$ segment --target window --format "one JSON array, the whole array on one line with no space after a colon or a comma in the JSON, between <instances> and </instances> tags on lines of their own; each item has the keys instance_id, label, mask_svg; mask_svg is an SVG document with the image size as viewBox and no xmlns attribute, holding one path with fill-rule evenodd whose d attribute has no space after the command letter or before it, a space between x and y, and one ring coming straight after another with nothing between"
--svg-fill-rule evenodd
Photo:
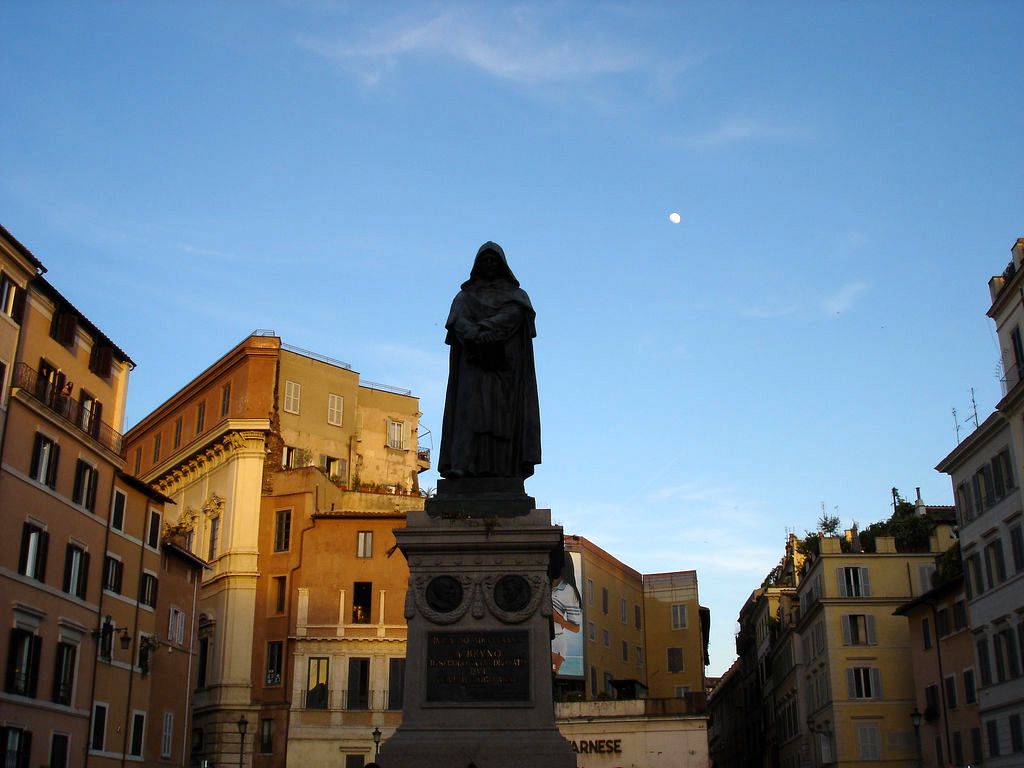
<instances>
[{"instance_id":1,"label":"window","mask_svg":"<svg viewBox=\"0 0 1024 768\"><path fill-rule=\"evenodd\" d=\"M976 703L977 699L975 677L973 669L968 668L963 671L963 677L964 697L965 703L971 704Z\"/></svg>"},{"instance_id":2,"label":"window","mask_svg":"<svg viewBox=\"0 0 1024 768\"><path fill-rule=\"evenodd\" d=\"M935 683L925 687L925 714L930 717L937 716L939 708L939 698L938 687Z\"/></svg>"},{"instance_id":3,"label":"window","mask_svg":"<svg viewBox=\"0 0 1024 768\"><path fill-rule=\"evenodd\" d=\"M273 727L274 721L269 718L261 718L260 723L260 728L258 745L258 749L261 754L273 754Z\"/></svg>"},{"instance_id":4,"label":"window","mask_svg":"<svg viewBox=\"0 0 1024 768\"><path fill-rule=\"evenodd\" d=\"M149 520L147 538L147 544L150 548L157 549L160 541L161 520L161 516L159 512L151 509L149 515Z\"/></svg>"},{"instance_id":5,"label":"window","mask_svg":"<svg viewBox=\"0 0 1024 768\"><path fill-rule=\"evenodd\" d=\"M672 629L675 630L687 628L687 604L673 604L671 607Z\"/></svg>"},{"instance_id":6,"label":"window","mask_svg":"<svg viewBox=\"0 0 1024 768\"><path fill-rule=\"evenodd\" d=\"M86 594L89 560L88 552L75 544L69 543L66 548L65 565L62 591L85 600Z\"/></svg>"},{"instance_id":7,"label":"window","mask_svg":"<svg viewBox=\"0 0 1024 768\"><path fill-rule=\"evenodd\" d=\"M966 482L962 482L957 486L956 493L956 500L960 513L961 524L965 524L974 520L976 513L973 504L973 498Z\"/></svg>"},{"instance_id":8,"label":"window","mask_svg":"<svg viewBox=\"0 0 1024 768\"><path fill-rule=\"evenodd\" d=\"M922 634L923 648L927 650L932 647L932 640L930 628L930 622L928 618L924 617L921 622Z\"/></svg>"},{"instance_id":9,"label":"window","mask_svg":"<svg viewBox=\"0 0 1024 768\"><path fill-rule=\"evenodd\" d=\"M606 647L610 647L610 637L608 629L603 629L602 632L603 645Z\"/></svg>"},{"instance_id":10,"label":"window","mask_svg":"<svg viewBox=\"0 0 1024 768\"><path fill-rule=\"evenodd\" d=\"M204 636L199 639L199 646L197 664L197 689L206 687L207 683L209 655L209 638Z\"/></svg>"},{"instance_id":11,"label":"window","mask_svg":"<svg viewBox=\"0 0 1024 768\"><path fill-rule=\"evenodd\" d=\"M132 718L129 753L133 757L141 757L143 753L143 746L145 726L145 714L140 712L134 712Z\"/></svg>"},{"instance_id":12,"label":"window","mask_svg":"<svg viewBox=\"0 0 1024 768\"><path fill-rule=\"evenodd\" d=\"M203 431L205 419L205 401L202 401L197 404L196 413L196 424L195 431L197 435Z\"/></svg>"},{"instance_id":13,"label":"window","mask_svg":"<svg viewBox=\"0 0 1024 768\"><path fill-rule=\"evenodd\" d=\"M1020 713L1016 713L1009 716L1009 725L1011 748L1011 752L1016 753L1024 751L1024 733L1022 733L1022 722Z\"/></svg>"},{"instance_id":14,"label":"window","mask_svg":"<svg viewBox=\"0 0 1024 768\"><path fill-rule=\"evenodd\" d=\"M1013 630L1008 628L1000 631L994 635L993 640L995 647L997 672L1000 682L1009 679L1015 679L1021 676L1020 660Z\"/></svg>"},{"instance_id":15,"label":"window","mask_svg":"<svg viewBox=\"0 0 1024 768\"><path fill-rule=\"evenodd\" d=\"M333 425L338 426L342 426L343 420L343 405L344 401L342 396L334 394L328 394L328 400L327 423Z\"/></svg>"},{"instance_id":16,"label":"window","mask_svg":"<svg viewBox=\"0 0 1024 768\"><path fill-rule=\"evenodd\" d=\"M54 678L52 696L52 701L58 704L65 705L71 705L75 674L76 646L63 642L59 642L56 649Z\"/></svg>"},{"instance_id":17,"label":"window","mask_svg":"<svg viewBox=\"0 0 1024 768\"><path fill-rule=\"evenodd\" d=\"M1001 499L1005 496L1007 492L1015 487L1015 480L1010 455L1008 449L1004 449L992 459L992 467L996 497Z\"/></svg>"},{"instance_id":18,"label":"window","mask_svg":"<svg viewBox=\"0 0 1024 768\"><path fill-rule=\"evenodd\" d=\"M107 712L108 709L106 704L96 702L93 706L92 724L90 742L90 749L94 751L105 751L105 743Z\"/></svg>"},{"instance_id":19,"label":"window","mask_svg":"<svg viewBox=\"0 0 1024 768\"><path fill-rule=\"evenodd\" d=\"M277 576L273 578L273 587L274 613L284 613L286 609L286 600L287 596L286 581L286 576Z\"/></svg>"},{"instance_id":20,"label":"window","mask_svg":"<svg viewBox=\"0 0 1024 768\"><path fill-rule=\"evenodd\" d=\"M986 545L984 549L985 565L985 571L988 582L992 587L1005 581L1007 577L1001 540L997 538Z\"/></svg>"},{"instance_id":21,"label":"window","mask_svg":"<svg viewBox=\"0 0 1024 768\"><path fill-rule=\"evenodd\" d=\"M1015 573L1020 573L1024 568L1024 530L1020 524L1018 524L1010 530L1011 549Z\"/></svg>"},{"instance_id":22,"label":"window","mask_svg":"<svg viewBox=\"0 0 1024 768\"><path fill-rule=\"evenodd\" d=\"M139 602L143 605L154 609L156 604L158 585L157 577L149 573L144 573L140 575L139 598Z\"/></svg>"},{"instance_id":23,"label":"window","mask_svg":"<svg viewBox=\"0 0 1024 768\"><path fill-rule=\"evenodd\" d=\"M48 533L39 526L30 522L25 522L23 526L18 569L19 573L37 581L44 582L48 547Z\"/></svg>"},{"instance_id":24,"label":"window","mask_svg":"<svg viewBox=\"0 0 1024 768\"><path fill-rule=\"evenodd\" d=\"M606 616L609 611L609 594L608 589L603 587L602 590L602 611Z\"/></svg>"},{"instance_id":25,"label":"window","mask_svg":"<svg viewBox=\"0 0 1024 768\"><path fill-rule=\"evenodd\" d=\"M620 620L622 624L628 624L628 604L626 599L620 599Z\"/></svg>"},{"instance_id":26,"label":"window","mask_svg":"<svg viewBox=\"0 0 1024 768\"><path fill-rule=\"evenodd\" d=\"M627 641L623 640L621 642L621 646L622 662L629 662L629 646Z\"/></svg>"},{"instance_id":27,"label":"window","mask_svg":"<svg viewBox=\"0 0 1024 768\"><path fill-rule=\"evenodd\" d=\"M934 740L936 759L937 765L941 766L945 765L944 757L943 742L942 737L937 735Z\"/></svg>"},{"instance_id":28,"label":"window","mask_svg":"<svg viewBox=\"0 0 1024 768\"><path fill-rule=\"evenodd\" d=\"M364 710L369 708L369 676L370 658L349 657L348 662L348 679L347 708L351 710Z\"/></svg>"},{"instance_id":29,"label":"window","mask_svg":"<svg viewBox=\"0 0 1024 768\"><path fill-rule=\"evenodd\" d=\"M123 576L123 565L121 561L108 554L105 556L104 569L104 579L103 588L108 591L120 594L121 592Z\"/></svg>"},{"instance_id":30,"label":"window","mask_svg":"<svg viewBox=\"0 0 1024 768\"><path fill-rule=\"evenodd\" d=\"M992 682L990 658L987 638L981 636L976 642L977 658L980 670L980 675L981 683L983 687L991 685Z\"/></svg>"},{"instance_id":31,"label":"window","mask_svg":"<svg viewBox=\"0 0 1024 768\"><path fill-rule=\"evenodd\" d=\"M155 464L159 461L161 449L161 445L162 435L158 433L154 437L152 453L152 463Z\"/></svg>"},{"instance_id":32,"label":"window","mask_svg":"<svg viewBox=\"0 0 1024 768\"><path fill-rule=\"evenodd\" d=\"M174 421L173 434L173 449L177 450L180 446L181 442L182 428L182 417L180 416Z\"/></svg>"},{"instance_id":33,"label":"window","mask_svg":"<svg viewBox=\"0 0 1024 768\"><path fill-rule=\"evenodd\" d=\"M345 481L347 473L347 461L328 455L321 455L321 466L324 472L332 481L336 482Z\"/></svg>"},{"instance_id":34,"label":"window","mask_svg":"<svg viewBox=\"0 0 1024 768\"><path fill-rule=\"evenodd\" d=\"M683 648L679 647L667 647L667 658L668 672L673 673L684 672Z\"/></svg>"},{"instance_id":35,"label":"window","mask_svg":"<svg viewBox=\"0 0 1024 768\"><path fill-rule=\"evenodd\" d=\"M957 689L955 676L949 676L944 679L945 686L946 704L949 709L956 709L958 705Z\"/></svg>"},{"instance_id":36,"label":"window","mask_svg":"<svg viewBox=\"0 0 1024 768\"><path fill-rule=\"evenodd\" d=\"M941 638L950 634L950 611L946 608L941 608L936 613L936 631L937 637Z\"/></svg>"},{"instance_id":37,"label":"window","mask_svg":"<svg viewBox=\"0 0 1024 768\"><path fill-rule=\"evenodd\" d=\"M220 516L210 518L210 525L208 547L208 555L207 560L211 561L215 559L217 555L220 523Z\"/></svg>"},{"instance_id":38,"label":"window","mask_svg":"<svg viewBox=\"0 0 1024 768\"><path fill-rule=\"evenodd\" d=\"M881 698L880 674L878 668L864 667L847 668L848 693L850 698Z\"/></svg>"},{"instance_id":39,"label":"window","mask_svg":"<svg viewBox=\"0 0 1024 768\"><path fill-rule=\"evenodd\" d=\"M875 644L875 616L863 614L849 614L842 617L843 640L845 645L870 645Z\"/></svg>"},{"instance_id":40,"label":"window","mask_svg":"<svg viewBox=\"0 0 1024 768\"><path fill-rule=\"evenodd\" d=\"M361 754L349 754L345 756L345 764L344 768L364 768L365 764L365 756Z\"/></svg>"},{"instance_id":41,"label":"window","mask_svg":"<svg viewBox=\"0 0 1024 768\"><path fill-rule=\"evenodd\" d=\"M221 403L220 416L223 417L227 416L229 411L231 398L231 383L229 382L224 384L221 390Z\"/></svg>"},{"instance_id":42,"label":"window","mask_svg":"<svg viewBox=\"0 0 1024 768\"><path fill-rule=\"evenodd\" d=\"M169 608L169 615L167 637L168 641L180 644L184 644L185 624L186 615L182 610L176 607Z\"/></svg>"},{"instance_id":43,"label":"window","mask_svg":"<svg viewBox=\"0 0 1024 768\"><path fill-rule=\"evenodd\" d=\"M636 629L641 629L641 607L638 605L634 605L634 623Z\"/></svg>"},{"instance_id":44,"label":"window","mask_svg":"<svg viewBox=\"0 0 1024 768\"><path fill-rule=\"evenodd\" d=\"M119 490L115 489L113 493L113 499L111 511L111 524L114 529L121 531L124 529L124 519L126 503L127 499L125 493Z\"/></svg>"},{"instance_id":45,"label":"window","mask_svg":"<svg viewBox=\"0 0 1024 768\"><path fill-rule=\"evenodd\" d=\"M389 661L389 672L388 695L387 709L392 710L401 710L403 706L404 696L404 686L405 658L391 658Z\"/></svg>"},{"instance_id":46,"label":"window","mask_svg":"<svg viewBox=\"0 0 1024 768\"><path fill-rule=\"evenodd\" d=\"M839 592L841 597L865 597L870 596L868 569L863 567L842 567L837 569Z\"/></svg>"},{"instance_id":47,"label":"window","mask_svg":"<svg viewBox=\"0 0 1024 768\"><path fill-rule=\"evenodd\" d=\"M282 451L282 468L287 469L295 468L299 466L299 456L298 449L292 446L284 445Z\"/></svg>"},{"instance_id":48,"label":"window","mask_svg":"<svg viewBox=\"0 0 1024 768\"><path fill-rule=\"evenodd\" d=\"M613 698L615 693L612 683L613 678L611 672L604 672L604 692L609 698Z\"/></svg>"},{"instance_id":49,"label":"window","mask_svg":"<svg viewBox=\"0 0 1024 768\"><path fill-rule=\"evenodd\" d=\"M280 684L283 664L283 641L271 641L267 642L265 684L269 686Z\"/></svg>"},{"instance_id":50,"label":"window","mask_svg":"<svg viewBox=\"0 0 1024 768\"><path fill-rule=\"evenodd\" d=\"M953 609L954 631L958 631L967 627L968 623L967 617L966 602L963 600L959 600L954 603Z\"/></svg>"},{"instance_id":51,"label":"window","mask_svg":"<svg viewBox=\"0 0 1024 768\"><path fill-rule=\"evenodd\" d=\"M0 739L2 739L4 767L9 768L29 768L31 748L31 731L13 726L0 726Z\"/></svg>"},{"instance_id":52,"label":"window","mask_svg":"<svg viewBox=\"0 0 1024 768\"><path fill-rule=\"evenodd\" d=\"M76 469L72 501L90 511L94 511L96 494L97 478L97 471L95 467L79 458L76 464Z\"/></svg>"},{"instance_id":53,"label":"window","mask_svg":"<svg viewBox=\"0 0 1024 768\"><path fill-rule=\"evenodd\" d=\"M36 433L30 471L30 477L34 480L55 489L60 448L56 442L40 433Z\"/></svg>"},{"instance_id":54,"label":"window","mask_svg":"<svg viewBox=\"0 0 1024 768\"><path fill-rule=\"evenodd\" d=\"M367 624L371 622L372 594L372 582L354 582L353 594L352 622L358 624Z\"/></svg>"},{"instance_id":55,"label":"window","mask_svg":"<svg viewBox=\"0 0 1024 768\"><path fill-rule=\"evenodd\" d=\"M274 551L277 552L287 551L290 546L291 520L292 510L278 510L275 516L275 530Z\"/></svg>"},{"instance_id":56,"label":"window","mask_svg":"<svg viewBox=\"0 0 1024 768\"><path fill-rule=\"evenodd\" d=\"M965 764L964 758L963 743L962 737L960 731L954 731L952 735L952 746L955 765L960 766Z\"/></svg>"},{"instance_id":57,"label":"window","mask_svg":"<svg viewBox=\"0 0 1024 768\"><path fill-rule=\"evenodd\" d=\"M981 733L979 728L972 728L970 733L971 737L972 757L972 762L975 764L980 764L982 760L982 742Z\"/></svg>"},{"instance_id":58,"label":"window","mask_svg":"<svg viewBox=\"0 0 1024 768\"><path fill-rule=\"evenodd\" d=\"M173 727L174 717L173 712L165 711L163 715L161 738L161 749L160 756L163 758L170 758L172 754L173 734Z\"/></svg>"},{"instance_id":59,"label":"window","mask_svg":"<svg viewBox=\"0 0 1024 768\"><path fill-rule=\"evenodd\" d=\"M61 307L56 310L52 317L50 331L50 336L59 343L68 348L73 348L77 337L78 319L75 314L66 307Z\"/></svg>"},{"instance_id":60,"label":"window","mask_svg":"<svg viewBox=\"0 0 1024 768\"><path fill-rule=\"evenodd\" d=\"M588 622L588 639L591 641L596 641L596 628L593 622Z\"/></svg>"},{"instance_id":61,"label":"window","mask_svg":"<svg viewBox=\"0 0 1024 768\"><path fill-rule=\"evenodd\" d=\"M594 601L594 585L593 580L588 578L586 581L586 597L588 605L593 605Z\"/></svg>"},{"instance_id":62,"label":"window","mask_svg":"<svg viewBox=\"0 0 1024 768\"><path fill-rule=\"evenodd\" d=\"M990 757L995 757L1000 755L1000 750L998 724L996 720L989 720L986 724L987 738Z\"/></svg>"},{"instance_id":63,"label":"window","mask_svg":"<svg viewBox=\"0 0 1024 768\"><path fill-rule=\"evenodd\" d=\"M373 531L359 531L357 534L357 558L368 558L372 557L373 543Z\"/></svg>"},{"instance_id":64,"label":"window","mask_svg":"<svg viewBox=\"0 0 1024 768\"><path fill-rule=\"evenodd\" d=\"M387 419L387 445L389 448L400 449L405 449L404 438L404 422Z\"/></svg>"},{"instance_id":65,"label":"window","mask_svg":"<svg viewBox=\"0 0 1024 768\"><path fill-rule=\"evenodd\" d=\"M301 384L286 379L285 386L284 404L283 407L286 412L294 414L299 414L300 410L300 406Z\"/></svg>"},{"instance_id":66,"label":"window","mask_svg":"<svg viewBox=\"0 0 1024 768\"><path fill-rule=\"evenodd\" d=\"M641 646L635 646L635 657L636 665L638 668L643 666L643 651Z\"/></svg>"},{"instance_id":67,"label":"window","mask_svg":"<svg viewBox=\"0 0 1024 768\"><path fill-rule=\"evenodd\" d=\"M109 344L94 343L90 351L89 370L101 378L109 378L112 372L113 362L113 349Z\"/></svg>"},{"instance_id":68,"label":"window","mask_svg":"<svg viewBox=\"0 0 1024 768\"><path fill-rule=\"evenodd\" d=\"M39 665L41 650L41 638L26 630L16 627L12 631L8 653L7 670L5 684L5 691L17 695L35 698L37 689Z\"/></svg>"},{"instance_id":69,"label":"window","mask_svg":"<svg viewBox=\"0 0 1024 768\"><path fill-rule=\"evenodd\" d=\"M328 681L329 661L328 657L313 657L308 660L308 669L305 708L310 709L328 709Z\"/></svg>"},{"instance_id":70,"label":"window","mask_svg":"<svg viewBox=\"0 0 1024 768\"><path fill-rule=\"evenodd\" d=\"M25 289L21 288L7 275L0 274L0 311L19 324L21 323L25 301Z\"/></svg>"},{"instance_id":71,"label":"window","mask_svg":"<svg viewBox=\"0 0 1024 768\"><path fill-rule=\"evenodd\" d=\"M53 732L51 737L49 766L52 768L68 768L69 738L68 734Z\"/></svg>"},{"instance_id":72,"label":"window","mask_svg":"<svg viewBox=\"0 0 1024 768\"><path fill-rule=\"evenodd\" d=\"M79 396L79 407L78 424L81 429L94 437L98 437L101 421L102 405L95 397L84 390L81 390Z\"/></svg>"}]
</instances>

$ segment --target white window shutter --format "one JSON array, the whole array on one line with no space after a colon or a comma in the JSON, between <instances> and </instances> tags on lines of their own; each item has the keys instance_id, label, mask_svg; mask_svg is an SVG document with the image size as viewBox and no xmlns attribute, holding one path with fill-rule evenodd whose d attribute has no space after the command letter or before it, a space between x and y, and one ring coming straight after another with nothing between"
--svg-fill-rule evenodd
<instances>
[{"instance_id":1,"label":"white window shutter","mask_svg":"<svg viewBox=\"0 0 1024 768\"><path fill-rule=\"evenodd\" d=\"M871 596L869 577L869 573L867 567L860 567L860 577L862 596L867 597Z\"/></svg>"},{"instance_id":2,"label":"white window shutter","mask_svg":"<svg viewBox=\"0 0 1024 768\"><path fill-rule=\"evenodd\" d=\"M846 583L844 576L844 568L840 567L836 569L838 592L841 597L847 597Z\"/></svg>"},{"instance_id":3,"label":"white window shutter","mask_svg":"<svg viewBox=\"0 0 1024 768\"><path fill-rule=\"evenodd\" d=\"M848 687L848 698L852 699L856 697L856 691L855 674L853 668L847 668L846 672Z\"/></svg>"},{"instance_id":4,"label":"white window shutter","mask_svg":"<svg viewBox=\"0 0 1024 768\"><path fill-rule=\"evenodd\" d=\"M850 645L852 641L850 623L852 618L849 614L840 616L843 638L843 645Z\"/></svg>"},{"instance_id":5,"label":"white window shutter","mask_svg":"<svg viewBox=\"0 0 1024 768\"><path fill-rule=\"evenodd\" d=\"M882 697L882 691L880 677L880 670L877 668L871 668L870 672L871 676L872 693L872 697L877 699Z\"/></svg>"},{"instance_id":6,"label":"white window shutter","mask_svg":"<svg viewBox=\"0 0 1024 768\"><path fill-rule=\"evenodd\" d=\"M412 448L411 441L411 424L408 422L404 422L402 426L402 449L408 450Z\"/></svg>"},{"instance_id":7,"label":"white window shutter","mask_svg":"<svg viewBox=\"0 0 1024 768\"><path fill-rule=\"evenodd\" d=\"M867 614L866 617L867 641L869 645L875 645L877 644L875 628L875 618L872 614Z\"/></svg>"}]
</instances>

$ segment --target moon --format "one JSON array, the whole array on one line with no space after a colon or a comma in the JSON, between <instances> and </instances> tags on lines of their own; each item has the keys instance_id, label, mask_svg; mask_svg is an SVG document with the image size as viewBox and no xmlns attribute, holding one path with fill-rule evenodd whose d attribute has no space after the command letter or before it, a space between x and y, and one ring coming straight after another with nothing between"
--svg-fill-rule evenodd
<instances>
[{"instance_id":1,"label":"moon","mask_svg":"<svg viewBox=\"0 0 1024 768\"><path fill-rule=\"evenodd\" d=\"M675 212L671 212L668 217L670 222L673 224L679 224L681 221L681 217L679 213Z\"/></svg>"}]
</instances>

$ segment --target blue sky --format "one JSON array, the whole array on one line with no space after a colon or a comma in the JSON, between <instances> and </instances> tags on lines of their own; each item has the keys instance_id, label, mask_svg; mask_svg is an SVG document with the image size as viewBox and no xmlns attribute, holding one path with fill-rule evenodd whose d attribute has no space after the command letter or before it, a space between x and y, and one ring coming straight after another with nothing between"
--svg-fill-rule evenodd
<instances>
[{"instance_id":1,"label":"blue sky","mask_svg":"<svg viewBox=\"0 0 1024 768\"><path fill-rule=\"evenodd\" d=\"M0 133L0 221L44 261L54 282L133 357L128 427L255 328L274 328L287 342L350 362L366 378L412 388L438 445L447 360L441 325L482 241L499 241L538 312L536 345L545 459L527 488L568 531L586 536L642 572L697 568L702 602L712 609L711 674L728 668L737 609L781 556L786 532L813 528L823 506L847 524L885 518L894 484L908 497L918 485L929 503L952 503L949 482L932 468L955 444L951 407L966 419L973 386L982 419L1000 396L998 345L987 317L987 279L1005 268L1013 241L1024 234L1024 106L1019 38L1024 6L1016 2L600 3L92 2L8 1L0 5L0 77L6 110Z\"/></svg>"}]
</instances>

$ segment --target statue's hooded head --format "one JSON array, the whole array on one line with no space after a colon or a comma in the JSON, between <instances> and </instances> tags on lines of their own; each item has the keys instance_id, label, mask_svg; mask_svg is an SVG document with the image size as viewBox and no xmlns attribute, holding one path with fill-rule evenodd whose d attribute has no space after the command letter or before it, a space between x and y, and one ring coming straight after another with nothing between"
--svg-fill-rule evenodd
<instances>
[{"instance_id":1,"label":"statue's hooded head","mask_svg":"<svg viewBox=\"0 0 1024 768\"><path fill-rule=\"evenodd\" d=\"M509 267L503 250L499 244L489 241L480 247L476 256L469 280L463 284L461 288L467 288L478 282L506 282L517 288L520 284Z\"/></svg>"}]
</instances>

